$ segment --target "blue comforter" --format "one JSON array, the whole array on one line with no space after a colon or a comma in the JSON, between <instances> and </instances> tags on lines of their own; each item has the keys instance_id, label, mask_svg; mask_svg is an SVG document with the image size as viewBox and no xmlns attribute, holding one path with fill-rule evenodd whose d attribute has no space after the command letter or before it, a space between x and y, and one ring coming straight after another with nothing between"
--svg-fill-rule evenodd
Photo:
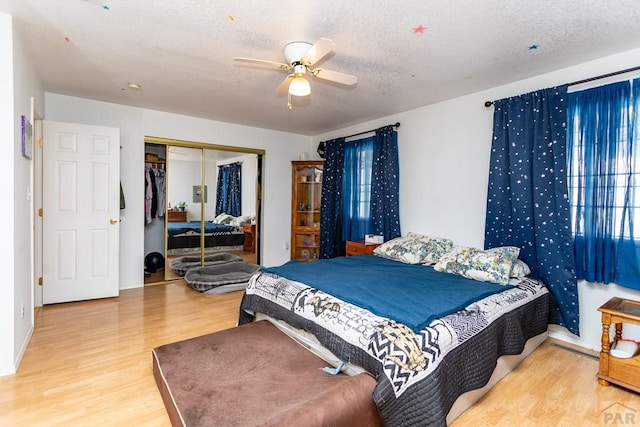
<instances>
[{"instance_id":1,"label":"blue comforter","mask_svg":"<svg viewBox=\"0 0 640 427\"><path fill-rule=\"evenodd\" d=\"M512 287L477 281L446 273L438 272L428 266L407 264L371 255L351 256L309 262L290 261L282 266L262 269L263 271L273 273L293 281L299 282L332 295L342 300L367 309L377 315L389 318L404 324L418 332L437 318L453 313L466 307L473 302Z\"/></svg>"},{"instance_id":2,"label":"blue comforter","mask_svg":"<svg viewBox=\"0 0 640 427\"><path fill-rule=\"evenodd\" d=\"M184 233L189 231L193 231L200 234L201 226L201 221L191 221L189 222L167 222L168 234L169 236L173 236ZM237 230L238 227L225 224L214 223L210 221L205 221L205 233L230 232Z\"/></svg>"}]
</instances>

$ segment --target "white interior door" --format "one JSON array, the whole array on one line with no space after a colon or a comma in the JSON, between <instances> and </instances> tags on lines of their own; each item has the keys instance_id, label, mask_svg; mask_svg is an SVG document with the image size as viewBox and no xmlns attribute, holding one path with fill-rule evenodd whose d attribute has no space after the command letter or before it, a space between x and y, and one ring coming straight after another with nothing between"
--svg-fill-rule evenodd
<instances>
[{"instance_id":1,"label":"white interior door","mask_svg":"<svg viewBox=\"0 0 640 427\"><path fill-rule=\"evenodd\" d=\"M120 131L116 128L94 126L59 122L43 121L43 303L47 304L117 296L119 292L119 165Z\"/></svg>"}]
</instances>

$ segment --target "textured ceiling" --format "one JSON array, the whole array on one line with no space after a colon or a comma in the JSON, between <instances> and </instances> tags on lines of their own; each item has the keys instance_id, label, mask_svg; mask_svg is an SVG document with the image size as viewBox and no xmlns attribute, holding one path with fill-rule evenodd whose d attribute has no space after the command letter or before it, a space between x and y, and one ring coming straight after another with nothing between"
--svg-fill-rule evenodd
<instances>
[{"instance_id":1,"label":"textured ceiling","mask_svg":"<svg viewBox=\"0 0 640 427\"><path fill-rule=\"evenodd\" d=\"M636 0L483 0L409 0L394 2L387 0L353 1L205 0L0 0L0 11L14 15L14 24L38 69L46 91L308 135L314 135L526 78L640 46L640 1ZM283 46L292 41L314 42L323 36L336 42L336 49L319 66L359 77L356 86L343 86L312 78L310 97L294 98L292 110L288 110L286 97L276 97L276 89L288 73L283 70L236 63L231 58L238 56L283 62ZM142 85L138 92L127 88L128 81Z\"/></svg>"}]
</instances>

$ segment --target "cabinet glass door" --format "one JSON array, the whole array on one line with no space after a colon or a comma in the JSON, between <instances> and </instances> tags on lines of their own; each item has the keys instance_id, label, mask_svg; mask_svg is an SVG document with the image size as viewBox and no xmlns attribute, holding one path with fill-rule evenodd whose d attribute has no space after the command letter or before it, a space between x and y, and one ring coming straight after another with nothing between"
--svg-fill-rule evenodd
<instances>
[{"instance_id":1,"label":"cabinet glass door","mask_svg":"<svg viewBox=\"0 0 640 427\"><path fill-rule=\"evenodd\" d=\"M296 205L293 207L295 212L294 219L294 229L292 245L293 245L292 258L305 261L310 261L318 259L319 253L319 239L322 177L323 171L321 167L312 165L306 166L299 164L294 173L294 198Z\"/></svg>"}]
</instances>

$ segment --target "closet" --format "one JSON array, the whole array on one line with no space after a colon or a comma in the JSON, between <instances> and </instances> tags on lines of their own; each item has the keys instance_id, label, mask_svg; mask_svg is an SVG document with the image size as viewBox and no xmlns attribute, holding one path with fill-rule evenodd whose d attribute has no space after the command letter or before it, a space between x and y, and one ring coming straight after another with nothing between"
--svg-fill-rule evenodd
<instances>
[{"instance_id":1,"label":"closet","mask_svg":"<svg viewBox=\"0 0 640 427\"><path fill-rule=\"evenodd\" d=\"M144 172L145 176L144 225L145 283L159 282L164 280L164 244L166 205L166 146L154 144L145 144L145 159ZM155 253L161 255L156 259L152 259Z\"/></svg>"},{"instance_id":2,"label":"closet","mask_svg":"<svg viewBox=\"0 0 640 427\"><path fill-rule=\"evenodd\" d=\"M163 283L181 278L181 268L171 268L171 262L176 267L182 261L194 262L198 265L204 265L207 255L226 252L242 256L245 261L260 264L260 237L261 233L260 214L261 186L263 150L154 137L145 137L145 190L149 180L155 180L156 194L152 191L145 191L145 231L144 235L145 263L145 285ZM234 203L229 207L229 196ZM253 245L245 245L248 240L252 241Z\"/></svg>"}]
</instances>

